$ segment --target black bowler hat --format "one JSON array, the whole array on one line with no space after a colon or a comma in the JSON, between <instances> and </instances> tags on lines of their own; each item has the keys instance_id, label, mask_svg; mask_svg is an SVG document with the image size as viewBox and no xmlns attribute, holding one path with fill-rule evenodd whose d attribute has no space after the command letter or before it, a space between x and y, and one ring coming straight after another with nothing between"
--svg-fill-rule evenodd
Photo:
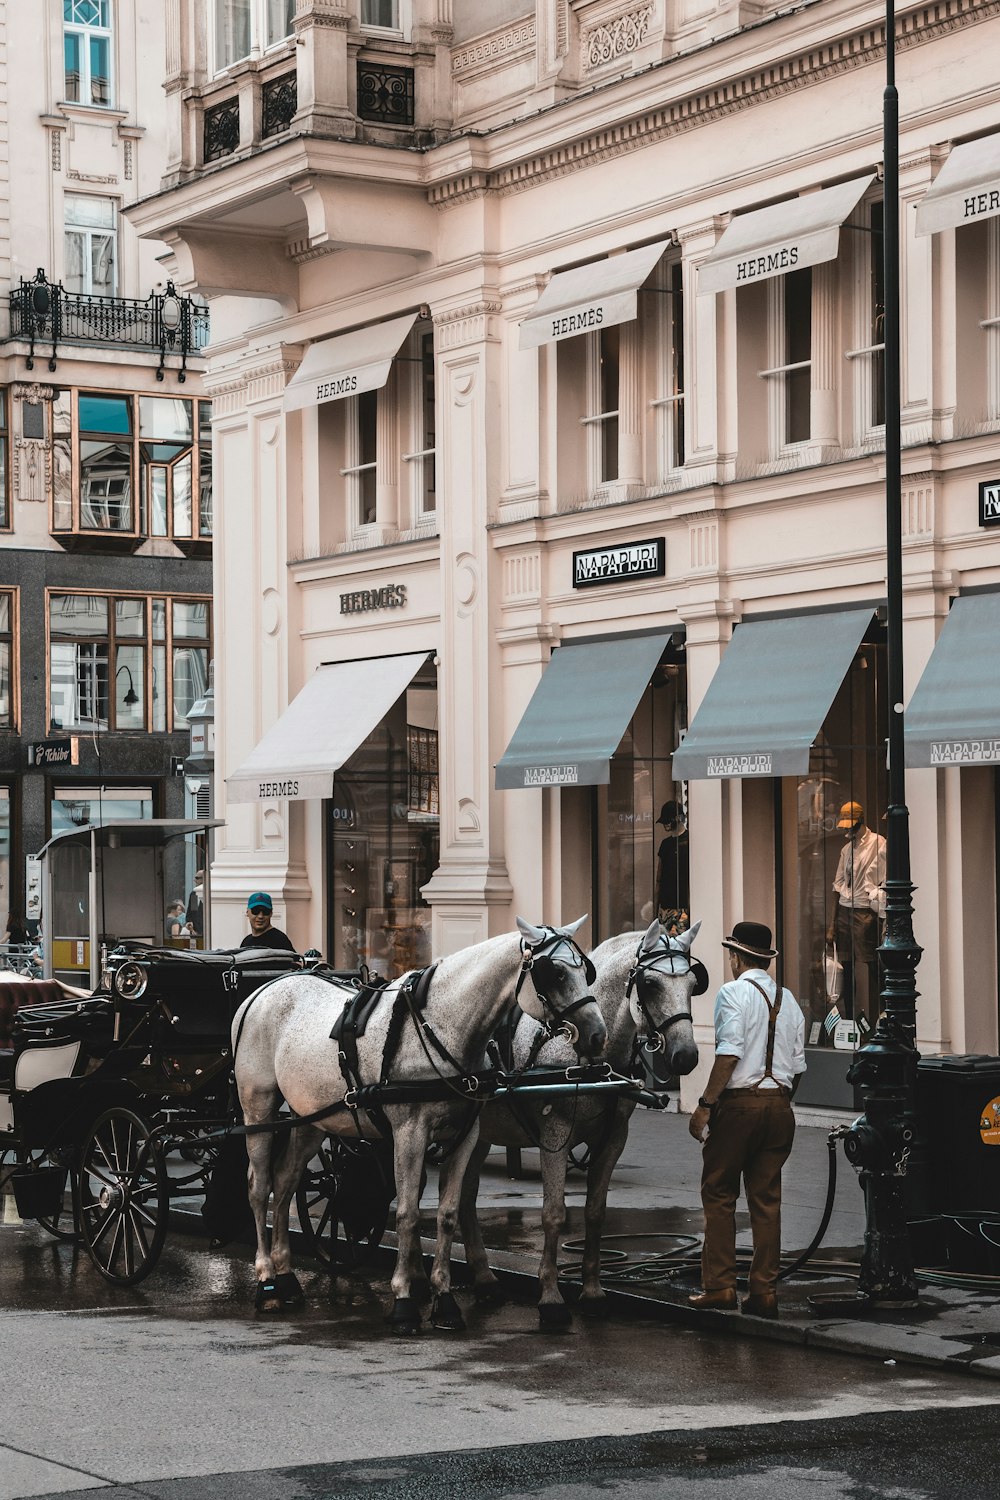
<instances>
[{"instance_id":1,"label":"black bowler hat","mask_svg":"<svg viewBox=\"0 0 1000 1500\"><path fill-rule=\"evenodd\" d=\"M722 946L752 957L763 958L775 958L778 951L772 948L772 930L762 923L743 921L735 924L732 935L724 939Z\"/></svg>"}]
</instances>

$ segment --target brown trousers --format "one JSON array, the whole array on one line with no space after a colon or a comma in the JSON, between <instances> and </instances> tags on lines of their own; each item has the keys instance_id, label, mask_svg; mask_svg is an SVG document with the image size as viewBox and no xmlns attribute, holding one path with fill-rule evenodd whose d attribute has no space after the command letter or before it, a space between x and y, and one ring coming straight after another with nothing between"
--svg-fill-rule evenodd
<instances>
[{"instance_id":1,"label":"brown trousers","mask_svg":"<svg viewBox=\"0 0 1000 1500\"><path fill-rule=\"evenodd\" d=\"M704 1146L701 1191L706 1223L702 1258L702 1284L705 1291L735 1288L737 1279L735 1209L743 1177L751 1222L753 1254L748 1283L751 1295L774 1293L780 1262L781 1170L791 1151L796 1126L789 1096L775 1091L730 1096L724 1091L711 1117L708 1139Z\"/></svg>"}]
</instances>

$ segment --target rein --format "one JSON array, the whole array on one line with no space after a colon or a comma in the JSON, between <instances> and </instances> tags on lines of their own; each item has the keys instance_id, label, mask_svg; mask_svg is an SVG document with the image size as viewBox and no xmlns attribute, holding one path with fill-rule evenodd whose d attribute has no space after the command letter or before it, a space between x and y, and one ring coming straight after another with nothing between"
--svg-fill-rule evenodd
<instances>
[{"instance_id":1,"label":"rein","mask_svg":"<svg viewBox=\"0 0 1000 1500\"><path fill-rule=\"evenodd\" d=\"M592 986L596 979L596 970L591 959L569 934L547 926L543 929L547 935L533 947L525 938L521 942L522 961L514 993L515 1003L519 1003L520 994L526 980L530 978L539 1005L553 1015L571 1043L577 1039L578 1033L569 1018L585 1006L594 1002L594 997L590 992L564 1007L559 1007L539 986L534 973L535 964L550 964L554 969L554 955L563 944L577 957L570 962L572 967L583 967L587 986ZM547 1041L555 1034L550 1032Z\"/></svg>"},{"instance_id":2,"label":"rein","mask_svg":"<svg viewBox=\"0 0 1000 1500\"><path fill-rule=\"evenodd\" d=\"M626 988L626 1000L631 1001L634 992L636 1004L645 1023L645 1033L640 1042L644 1051L654 1053L665 1050L667 1032L677 1023L694 1020L691 1010L677 1011L657 1024L650 1011L645 990L651 974L669 974L678 978L693 972L696 982L693 994L703 993L707 983L707 975L699 961L692 959L686 950L672 946L669 938L663 938L655 947L644 953L642 943L638 948L633 966L629 973ZM678 960L683 960L683 968L675 967ZM700 970L705 976L706 984L702 984ZM669 968L663 966L669 959Z\"/></svg>"}]
</instances>

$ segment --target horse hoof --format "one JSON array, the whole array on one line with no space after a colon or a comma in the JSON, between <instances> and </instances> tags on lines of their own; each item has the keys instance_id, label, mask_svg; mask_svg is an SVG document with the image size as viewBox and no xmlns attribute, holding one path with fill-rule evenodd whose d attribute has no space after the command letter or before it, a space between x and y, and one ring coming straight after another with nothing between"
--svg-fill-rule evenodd
<instances>
[{"instance_id":1,"label":"horse hoof","mask_svg":"<svg viewBox=\"0 0 1000 1500\"><path fill-rule=\"evenodd\" d=\"M304 1301L304 1294L303 1289L294 1273L289 1272L276 1276L274 1282L275 1289L283 1304L288 1307L300 1306Z\"/></svg>"},{"instance_id":2,"label":"horse hoof","mask_svg":"<svg viewBox=\"0 0 1000 1500\"><path fill-rule=\"evenodd\" d=\"M504 1305L507 1300L503 1287L498 1283L486 1283L475 1286L474 1291L474 1298L477 1305L483 1307L498 1307Z\"/></svg>"},{"instance_id":3,"label":"horse hoof","mask_svg":"<svg viewBox=\"0 0 1000 1500\"><path fill-rule=\"evenodd\" d=\"M412 1298L396 1298L391 1311L387 1316L386 1320L392 1332L398 1336L406 1336L419 1333L421 1329L421 1317L418 1307Z\"/></svg>"},{"instance_id":4,"label":"horse hoof","mask_svg":"<svg viewBox=\"0 0 1000 1500\"><path fill-rule=\"evenodd\" d=\"M257 1282L255 1296L255 1308L257 1312L271 1313L281 1311L285 1305L279 1293L274 1279Z\"/></svg>"},{"instance_id":5,"label":"horse hoof","mask_svg":"<svg viewBox=\"0 0 1000 1500\"><path fill-rule=\"evenodd\" d=\"M465 1322L458 1304L452 1292L443 1292L436 1296L432 1304L431 1315L431 1323L434 1328L445 1331L460 1331L465 1329Z\"/></svg>"},{"instance_id":6,"label":"horse hoof","mask_svg":"<svg viewBox=\"0 0 1000 1500\"><path fill-rule=\"evenodd\" d=\"M576 1303L576 1308L582 1315L591 1319L605 1319L609 1314L608 1300L605 1296L595 1297L589 1297L581 1296Z\"/></svg>"},{"instance_id":7,"label":"horse hoof","mask_svg":"<svg viewBox=\"0 0 1000 1500\"><path fill-rule=\"evenodd\" d=\"M538 1303L538 1312L541 1331L546 1332L564 1330L572 1324L572 1310L564 1303Z\"/></svg>"}]
</instances>

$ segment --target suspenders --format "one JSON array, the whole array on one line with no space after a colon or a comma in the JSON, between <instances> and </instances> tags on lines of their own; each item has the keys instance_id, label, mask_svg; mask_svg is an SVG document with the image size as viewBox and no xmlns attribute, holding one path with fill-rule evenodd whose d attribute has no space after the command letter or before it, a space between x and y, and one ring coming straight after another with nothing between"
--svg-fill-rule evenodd
<instances>
[{"instance_id":1,"label":"suspenders","mask_svg":"<svg viewBox=\"0 0 1000 1500\"><path fill-rule=\"evenodd\" d=\"M769 1018L764 1075L757 1085L752 1087L752 1092L761 1092L770 1093L771 1089L763 1090L762 1086L768 1079L777 1084L772 1073L776 1023L784 992L775 980L776 992L773 1003L768 997L764 988L752 979L746 980L757 990L764 1000L768 1010ZM783 1085L777 1086L787 1093Z\"/></svg>"}]
</instances>

